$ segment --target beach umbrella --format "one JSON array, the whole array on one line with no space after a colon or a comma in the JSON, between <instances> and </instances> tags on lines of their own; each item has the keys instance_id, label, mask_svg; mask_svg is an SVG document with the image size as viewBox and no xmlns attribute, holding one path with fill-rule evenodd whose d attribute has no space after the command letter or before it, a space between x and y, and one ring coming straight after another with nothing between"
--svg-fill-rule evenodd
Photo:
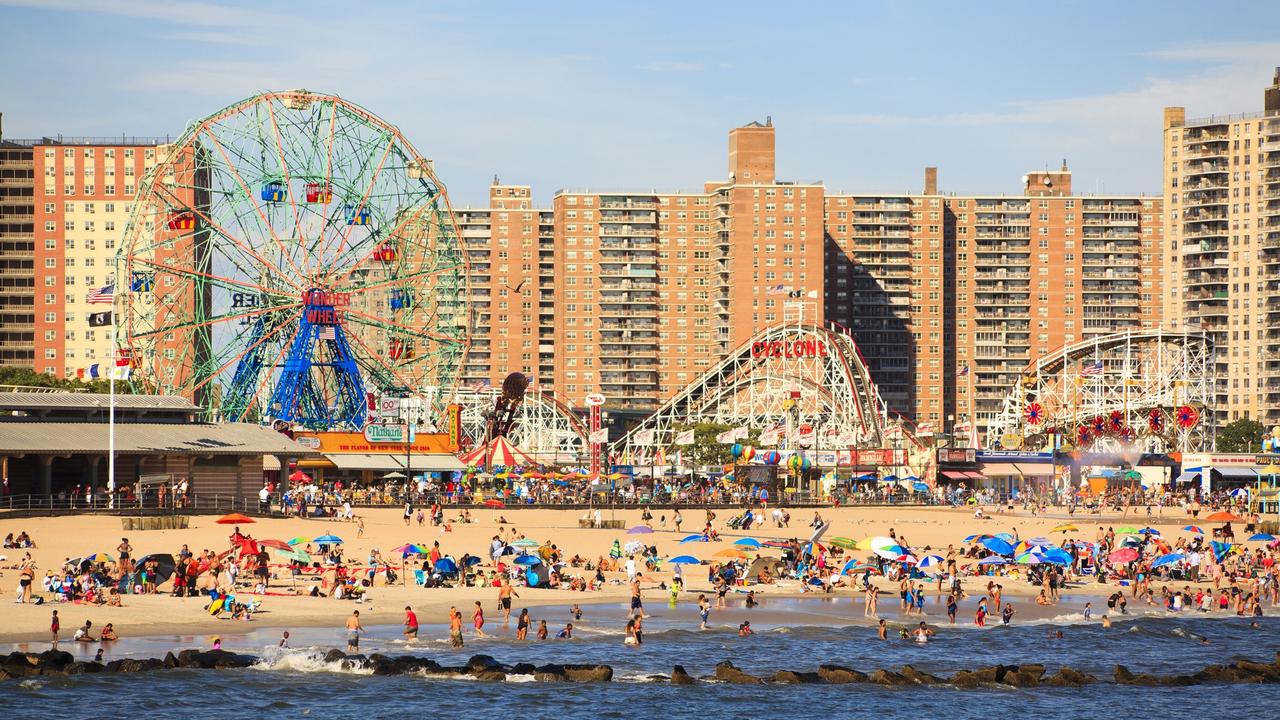
<instances>
[{"instance_id":1,"label":"beach umbrella","mask_svg":"<svg viewBox=\"0 0 1280 720\"><path fill-rule=\"evenodd\" d=\"M1070 554L1063 549L1059 548L1049 548L1040 554L1041 559L1047 563L1058 565L1068 565L1072 564L1073 560Z\"/></svg>"},{"instance_id":2,"label":"beach umbrella","mask_svg":"<svg viewBox=\"0 0 1280 720\"><path fill-rule=\"evenodd\" d=\"M86 560L92 563L104 563L115 562L115 558L108 554L103 552L97 552L83 557L82 560Z\"/></svg>"},{"instance_id":3,"label":"beach umbrella","mask_svg":"<svg viewBox=\"0 0 1280 720\"><path fill-rule=\"evenodd\" d=\"M763 542L762 547L778 549L788 549L792 547L791 543L775 540Z\"/></svg>"},{"instance_id":4,"label":"beach umbrella","mask_svg":"<svg viewBox=\"0 0 1280 720\"><path fill-rule=\"evenodd\" d=\"M1129 547L1124 547L1113 552L1109 555L1108 560L1113 563L1128 563L1137 560L1140 555L1137 549Z\"/></svg>"},{"instance_id":5,"label":"beach umbrella","mask_svg":"<svg viewBox=\"0 0 1280 720\"><path fill-rule=\"evenodd\" d=\"M687 536L679 541L681 544L693 542L709 542L709 538L707 536L700 534L696 534Z\"/></svg>"},{"instance_id":6,"label":"beach umbrella","mask_svg":"<svg viewBox=\"0 0 1280 720\"><path fill-rule=\"evenodd\" d=\"M457 572L458 569L456 563L452 558L445 557L437 560L434 564L434 569L439 572L448 574Z\"/></svg>"},{"instance_id":7,"label":"beach umbrella","mask_svg":"<svg viewBox=\"0 0 1280 720\"><path fill-rule=\"evenodd\" d=\"M627 534L651 534L655 531L653 529L646 526L641 525L639 526L635 526L631 528L627 531Z\"/></svg>"},{"instance_id":8,"label":"beach umbrella","mask_svg":"<svg viewBox=\"0 0 1280 720\"><path fill-rule=\"evenodd\" d=\"M986 557L979 561L979 565L1002 565L1007 564L1007 560L997 555L993 555Z\"/></svg>"},{"instance_id":9,"label":"beach umbrella","mask_svg":"<svg viewBox=\"0 0 1280 720\"><path fill-rule=\"evenodd\" d=\"M1153 561L1151 566L1153 569L1174 563L1183 560L1186 556L1182 553L1169 553L1158 557Z\"/></svg>"},{"instance_id":10,"label":"beach umbrella","mask_svg":"<svg viewBox=\"0 0 1280 720\"><path fill-rule=\"evenodd\" d=\"M1229 494L1231 497L1236 498L1247 497L1250 491L1246 488L1235 488L1230 491Z\"/></svg>"},{"instance_id":11,"label":"beach umbrella","mask_svg":"<svg viewBox=\"0 0 1280 720\"><path fill-rule=\"evenodd\" d=\"M523 538L510 544L516 547L523 548L539 547L541 545L537 541L527 538Z\"/></svg>"},{"instance_id":12,"label":"beach umbrella","mask_svg":"<svg viewBox=\"0 0 1280 720\"><path fill-rule=\"evenodd\" d=\"M1157 530L1149 527L1145 527L1138 531L1140 535L1141 534L1151 536L1159 536L1162 534Z\"/></svg>"},{"instance_id":13,"label":"beach umbrella","mask_svg":"<svg viewBox=\"0 0 1280 720\"><path fill-rule=\"evenodd\" d=\"M1014 549L1011 543L999 537L989 537L980 539L978 543L992 552L1001 555L1013 555Z\"/></svg>"},{"instance_id":14,"label":"beach umbrella","mask_svg":"<svg viewBox=\"0 0 1280 720\"><path fill-rule=\"evenodd\" d=\"M910 557L905 548L898 545L876 547L871 551L878 556L891 561L901 561L905 557Z\"/></svg>"},{"instance_id":15,"label":"beach umbrella","mask_svg":"<svg viewBox=\"0 0 1280 720\"><path fill-rule=\"evenodd\" d=\"M1035 537L1025 541L1030 546L1038 545L1041 546L1052 546L1053 542L1050 538L1040 537Z\"/></svg>"},{"instance_id":16,"label":"beach umbrella","mask_svg":"<svg viewBox=\"0 0 1280 720\"><path fill-rule=\"evenodd\" d=\"M922 569L925 569L944 564L945 561L943 557L935 554L927 555L919 560L918 567Z\"/></svg>"},{"instance_id":17,"label":"beach umbrella","mask_svg":"<svg viewBox=\"0 0 1280 720\"><path fill-rule=\"evenodd\" d=\"M964 543L971 543L976 541L980 541L981 539L995 537L995 536L987 534L975 534L965 537L963 540Z\"/></svg>"},{"instance_id":18,"label":"beach umbrella","mask_svg":"<svg viewBox=\"0 0 1280 720\"><path fill-rule=\"evenodd\" d=\"M1183 526L1182 530L1190 532L1194 534L1202 535L1204 534L1204 530L1198 526L1194 525Z\"/></svg>"},{"instance_id":19,"label":"beach umbrella","mask_svg":"<svg viewBox=\"0 0 1280 720\"><path fill-rule=\"evenodd\" d=\"M874 549L880 547L899 547L898 543L895 539L883 536L874 536L858 543L859 546Z\"/></svg>"},{"instance_id":20,"label":"beach umbrella","mask_svg":"<svg viewBox=\"0 0 1280 720\"><path fill-rule=\"evenodd\" d=\"M141 567L152 561L157 563L155 575L153 582L157 585L167 582L173 575L176 569L176 562L172 554L159 553L161 554L151 554L145 555L137 559L137 566Z\"/></svg>"},{"instance_id":21,"label":"beach umbrella","mask_svg":"<svg viewBox=\"0 0 1280 720\"><path fill-rule=\"evenodd\" d=\"M289 475L289 481L295 483L310 483L312 480L311 476L299 470Z\"/></svg>"},{"instance_id":22,"label":"beach umbrella","mask_svg":"<svg viewBox=\"0 0 1280 720\"><path fill-rule=\"evenodd\" d=\"M500 509L506 507L505 503L501 500L497 499L491 499L484 501L483 506L493 509Z\"/></svg>"},{"instance_id":23,"label":"beach umbrella","mask_svg":"<svg viewBox=\"0 0 1280 720\"><path fill-rule=\"evenodd\" d=\"M343 544L344 541L339 537L329 534L327 534L314 538L313 542L320 544Z\"/></svg>"},{"instance_id":24,"label":"beach umbrella","mask_svg":"<svg viewBox=\"0 0 1280 720\"><path fill-rule=\"evenodd\" d=\"M1116 530L1117 534L1135 534L1139 532L1135 527L1129 526L1125 526Z\"/></svg>"},{"instance_id":25,"label":"beach umbrella","mask_svg":"<svg viewBox=\"0 0 1280 720\"><path fill-rule=\"evenodd\" d=\"M1271 542L1276 540L1276 536L1268 533L1259 533L1253 535L1248 538L1248 541L1263 542Z\"/></svg>"},{"instance_id":26,"label":"beach umbrella","mask_svg":"<svg viewBox=\"0 0 1280 720\"><path fill-rule=\"evenodd\" d=\"M714 555L717 557L721 557L741 559L745 559L747 556L745 552L737 548L730 547L719 551Z\"/></svg>"},{"instance_id":27,"label":"beach umbrella","mask_svg":"<svg viewBox=\"0 0 1280 720\"><path fill-rule=\"evenodd\" d=\"M430 551L422 546L414 543L408 543L393 549L393 552L399 552L404 558L409 555L424 554L428 554Z\"/></svg>"},{"instance_id":28,"label":"beach umbrella","mask_svg":"<svg viewBox=\"0 0 1280 720\"><path fill-rule=\"evenodd\" d=\"M278 553L281 557L303 563L311 563L311 558L308 554L301 550L293 548L284 549L275 547L269 548Z\"/></svg>"},{"instance_id":29,"label":"beach umbrella","mask_svg":"<svg viewBox=\"0 0 1280 720\"><path fill-rule=\"evenodd\" d=\"M1013 534L1004 532L994 534L995 537L1003 540L1011 545L1018 541Z\"/></svg>"},{"instance_id":30,"label":"beach umbrella","mask_svg":"<svg viewBox=\"0 0 1280 720\"><path fill-rule=\"evenodd\" d=\"M673 564L700 564L701 561L695 557L688 555L679 555L668 560L668 563Z\"/></svg>"},{"instance_id":31,"label":"beach umbrella","mask_svg":"<svg viewBox=\"0 0 1280 720\"><path fill-rule=\"evenodd\" d=\"M314 540L307 538L299 536L292 539L288 541L288 545L292 546L309 543Z\"/></svg>"},{"instance_id":32,"label":"beach umbrella","mask_svg":"<svg viewBox=\"0 0 1280 720\"><path fill-rule=\"evenodd\" d=\"M525 554L516 557L513 561L516 564L526 566L540 565L543 561L538 556Z\"/></svg>"},{"instance_id":33,"label":"beach umbrella","mask_svg":"<svg viewBox=\"0 0 1280 720\"><path fill-rule=\"evenodd\" d=\"M756 549L761 547L761 542L753 538L743 538L734 542L734 546L746 547Z\"/></svg>"},{"instance_id":34,"label":"beach umbrella","mask_svg":"<svg viewBox=\"0 0 1280 720\"><path fill-rule=\"evenodd\" d=\"M1032 565L1041 564L1043 561L1038 555L1032 552L1024 552L1015 558L1014 562L1018 564Z\"/></svg>"},{"instance_id":35,"label":"beach umbrella","mask_svg":"<svg viewBox=\"0 0 1280 720\"><path fill-rule=\"evenodd\" d=\"M251 518L239 513L232 513L218 518L215 522L218 524L247 524L256 522Z\"/></svg>"},{"instance_id":36,"label":"beach umbrella","mask_svg":"<svg viewBox=\"0 0 1280 720\"><path fill-rule=\"evenodd\" d=\"M263 539L257 541L258 545L262 547L284 550L292 550L292 546L290 544L278 539Z\"/></svg>"},{"instance_id":37,"label":"beach umbrella","mask_svg":"<svg viewBox=\"0 0 1280 720\"><path fill-rule=\"evenodd\" d=\"M467 556L463 562L463 566L468 568L477 565L481 564L483 562L481 558L477 556Z\"/></svg>"},{"instance_id":38,"label":"beach umbrella","mask_svg":"<svg viewBox=\"0 0 1280 720\"><path fill-rule=\"evenodd\" d=\"M1207 516L1205 521L1216 522L1225 522L1242 521L1242 518L1230 512L1224 511L1218 511Z\"/></svg>"},{"instance_id":39,"label":"beach umbrella","mask_svg":"<svg viewBox=\"0 0 1280 720\"><path fill-rule=\"evenodd\" d=\"M1065 524L1059 525L1053 528L1050 532L1063 532L1061 533L1075 532L1079 531L1078 527L1072 524Z\"/></svg>"},{"instance_id":40,"label":"beach umbrella","mask_svg":"<svg viewBox=\"0 0 1280 720\"><path fill-rule=\"evenodd\" d=\"M849 550L854 550L858 549L857 542L849 538L843 537L837 537L832 539L828 542L834 546Z\"/></svg>"}]
</instances>

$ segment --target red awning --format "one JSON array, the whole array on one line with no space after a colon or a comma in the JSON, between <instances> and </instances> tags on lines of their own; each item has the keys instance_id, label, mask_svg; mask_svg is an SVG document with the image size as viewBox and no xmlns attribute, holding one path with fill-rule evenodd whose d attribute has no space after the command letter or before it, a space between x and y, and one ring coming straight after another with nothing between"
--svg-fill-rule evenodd
<instances>
[{"instance_id":1,"label":"red awning","mask_svg":"<svg viewBox=\"0 0 1280 720\"><path fill-rule=\"evenodd\" d=\"M968 475L964 472L960 471L952 471L942 470L941 474L951 479L958 480L964 480L968 479Z\"/></svg>"},{"instance_id":2,"label":"red awning","mask_svg":"<svg viewBox=\"0 0 1280 720\"><path fill-rule=\"evenodd\" d=\"M971 479L980 480L984 480L988 478L980 472L967 471L965 474L967 478Z\"/></svg>"}]
</instances>

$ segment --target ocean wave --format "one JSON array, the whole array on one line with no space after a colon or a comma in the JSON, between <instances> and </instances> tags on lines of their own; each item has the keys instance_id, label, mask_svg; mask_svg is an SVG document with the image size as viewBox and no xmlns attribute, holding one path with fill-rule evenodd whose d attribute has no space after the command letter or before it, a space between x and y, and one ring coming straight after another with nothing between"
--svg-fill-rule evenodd
<instances>
[{"instance_id":1,"label":"ocean wave","mask_svg":"<svg viewBox=\"0 0 1280 720\"><path fill-rule=\"evenodd\" d=\"M287 671L305 673L335 673L355 675L372 675L373 670L362 663L343 660L326 661L324 652L315 649L299 650L271 648L251 668L264 671Z\"/></svg>"}]
</instances>

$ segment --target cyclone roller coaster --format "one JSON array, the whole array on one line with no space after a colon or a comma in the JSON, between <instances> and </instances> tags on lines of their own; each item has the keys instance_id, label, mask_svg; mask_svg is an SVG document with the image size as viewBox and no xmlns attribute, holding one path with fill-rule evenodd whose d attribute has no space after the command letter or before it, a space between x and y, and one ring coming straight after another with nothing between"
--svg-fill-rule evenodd
<instances>
[{"instance_id":1,"label":"cyclone roller coaster","mask_svg":"<svg viewBox=\"0 0 1280 720\"><path fill-rule=\"evenodd\" d=\"M1202 332L1191 331L1148 330L1105 335L1071 344L1030 364L1006 396L1001 413L988 424L987 445L1009 450L1047 450L1069 448L1102 451L1138 450L1153 453L1205 451L1213 447L1214 426L1212 409L1214 377L1211 340Z\"/></svg>"}]
</instances>

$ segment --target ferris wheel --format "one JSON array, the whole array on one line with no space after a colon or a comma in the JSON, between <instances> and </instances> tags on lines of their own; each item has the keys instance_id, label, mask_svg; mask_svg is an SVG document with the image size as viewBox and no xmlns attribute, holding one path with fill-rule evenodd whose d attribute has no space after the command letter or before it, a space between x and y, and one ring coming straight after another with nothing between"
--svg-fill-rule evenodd
<instances>
[{"instance_id":1,"label":"ferris wheel","mask_svg":"<svg viewBox=\"0 0 1280 720\"><path fill-rule=\"evenodd\" d=\"M373 396L387 393L422 397L438 410L456 381L467 348L466 262L447 195L432 169L395 127L341 97L301 91L267 92L239 102L191 125L177 142L157 149L156 164L142 182L117 260L117 364L132 366L131 381L145 391L186 396L215 418L311 428L360 429L369 417Z\"/></svg>"}]
</instances>

